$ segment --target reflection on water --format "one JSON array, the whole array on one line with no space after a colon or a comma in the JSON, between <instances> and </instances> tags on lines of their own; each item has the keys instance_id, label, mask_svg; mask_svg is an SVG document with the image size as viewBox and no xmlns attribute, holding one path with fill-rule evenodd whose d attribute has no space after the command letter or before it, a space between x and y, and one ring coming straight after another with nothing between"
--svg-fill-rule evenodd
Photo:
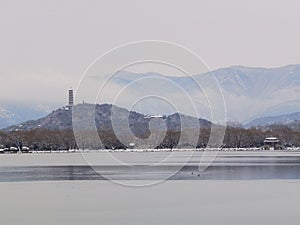
<instances>
[{"instance_id":1,"label":"reflection on water","mask_svg":"<svg viewBox=\"0 0 300 225\"><path fill-rule=\"evenodd\" d=\"M183 167L169 179L174 180L222 180L265 179L300 179L300 156L260 156L225 154L220 154L209 168L202 172L198 172L198 166L199 158L194 157ZM182 163L179 156L178 161L168 165L145 166L141 165L128 167L126 166L98 166L94 167L86 166L41 166L9 167L0 167L0 182L35 181L77 180L99 180L108 179L137 180L146 180L159 179L167 173L174 171Z\"/></svg>"}]
</instances>

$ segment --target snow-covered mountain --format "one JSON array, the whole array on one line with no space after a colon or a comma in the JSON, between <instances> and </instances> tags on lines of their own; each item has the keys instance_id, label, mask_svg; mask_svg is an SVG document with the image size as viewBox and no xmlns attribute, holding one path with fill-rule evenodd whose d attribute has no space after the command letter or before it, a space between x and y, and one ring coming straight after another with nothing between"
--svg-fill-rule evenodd
<instances>
[{"instance_id":1,"label":"snow-covered mountain","mask_svg":"<svg viewBox=\"0 0 300 225\"><path fill-rule=\"evenodd\" d=\"M192 98L200 114L198 117L205 118L211 121L210 114L209 103L205 97L207 93L212 96L218 92L215 88L211 88L207 79L214 75L220 86L225 99L227 115L227 120L232 121L237 121L244 124L254 119L262 117L282 115L300 111L300 65L290 65L285 67L275 68L252 68L241 66L235 66L216 70L211 73L196 75L191 78L187 77L164 76L156 73L138 74L125 71L121 71L116 74L107 86L107 96L103 91L102 102L112 102L117 95L117 105L127 108L132 107L132 100L131 96L142 96L154 89L157 95L175 101L179 105L188 105L181 89L188 93ZM154 109L160 113L165 114L172 113L172 108L158 101L148 101L137 104L135 110L140 112L149 113ZM118 93L126 84L129 87L127 92L125 91L118 95ZM200 88L196 85L194 80L204 85ZM172 89L169 81L172 81L174 87ZM190 114L186 110L183 114Z\"/></svg>"},{"instance_id":2,"label":"snow-covered mountain","mask_svg":"<svg viewBox=\"0 0 300 225\"><path fill-rule=\"evenodd\" d=\"M261 117L270 116L276 116L300 111L300 65L291 65L286 67L268 69L262 68L250 68L238 66L215 71L214 73L222 88L225 97L228 113L228 115L234 119L244 123L250 120Z\"/></svg>"}]
</instances>

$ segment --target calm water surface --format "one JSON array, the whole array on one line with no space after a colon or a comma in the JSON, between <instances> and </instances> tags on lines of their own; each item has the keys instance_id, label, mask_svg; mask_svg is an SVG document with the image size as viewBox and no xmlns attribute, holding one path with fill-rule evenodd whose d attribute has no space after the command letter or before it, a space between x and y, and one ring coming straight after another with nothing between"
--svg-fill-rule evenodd
<instances>
[{"instance_id":1,"label":"calm water surface","mask_svg":"<svg viewBox=\"0 0 300 225\"><path fill-rule=\"evenodd\" d=\"M176 160L169 164L151 166L143 165L143 160L140 160L139 164L134 166L106 165L100 165L91 167L87 165L65 165L27 166L6 166L0 167L0 182L37 181L52 181L75 180L103 180L108 179L137 180L150 180L158 179L173 171L177 171L173 175L169 177L169 180L244 180L267 179L300 179L300 154L288 154L283 152L274 154L268 153L267 155L242 153L221 153L205 171L200 172L198 169L198 164L200 160L199 155L193 156L184 166L183 162L185 158L178 154ZM155 155L160 153L151 153Z\"/></svg>"}]
</instances>

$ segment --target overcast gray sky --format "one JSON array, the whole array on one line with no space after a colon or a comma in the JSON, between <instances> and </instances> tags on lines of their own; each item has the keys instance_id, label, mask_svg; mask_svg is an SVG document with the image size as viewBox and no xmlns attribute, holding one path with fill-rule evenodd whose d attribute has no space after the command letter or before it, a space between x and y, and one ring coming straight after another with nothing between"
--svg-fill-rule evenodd
<instances>
[{"instance_id":1,"label":"overcast gray sky","mask_svg":"<svg viewBox=\"0 0 300 225\"><path fill-rule=\"evenodd\" d=\"M29 0L24 1L6 0L0 0L0 71L1 77L0 102L8 101L39 102L61 104L65 103L66 90L70 85L76 86L85 69L95 58L114 47L129 42L146 39L155 39L173 42L183 45L197 53L213 69L235 65L274 67L290 64L300 63L300 0L251 0L246 1L238 0L199 0L191 1L157 0L145 1L141 0L131 1L91 1L53 0L49 1Z\"/></svg>"}]
</instances>

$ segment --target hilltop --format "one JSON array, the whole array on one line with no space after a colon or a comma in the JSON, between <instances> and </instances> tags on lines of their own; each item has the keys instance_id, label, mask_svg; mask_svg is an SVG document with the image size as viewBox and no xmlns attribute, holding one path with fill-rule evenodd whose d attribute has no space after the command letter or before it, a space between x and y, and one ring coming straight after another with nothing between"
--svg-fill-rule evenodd
<instances>
[{"instance_id":1,"label":"hilltop","mask_svg":"<svg viewBox=\"0 0 300 225\"><path fill-rule=\"evenodd\" d=\"M112 121L111 123L112 109L117 113L121 121L127 121L127 117L129 114L129 123L131 128L135 131L139 131L145 133L148 128L149 123L150 119L143 114L133 111L129 111L126 109L108 104L95 105L91 104L80 104L74 107L79 107L86 110L88 112L92 113L94 109L95 115L95 119L96 125L98 129L103 128L107 128L111 127ZM72 130L72 110L67 107L63 107L54 111L48 115L42 118L36 120L32 120L2 129L2 131L29 131L37 129L54 130ZM204 119L199 119L181 114L175 112L174 114L166 116L165 120L168 128L172 130L180 130L180 119L184 119L184 120L189 128L195 128L198 126L195 122L199 121L200 127L210 127L212 123ZM82 127L82 129L88 129L88 127ZM83 119L86 117L83 112Z\"/></svg>"}]
</instances>

